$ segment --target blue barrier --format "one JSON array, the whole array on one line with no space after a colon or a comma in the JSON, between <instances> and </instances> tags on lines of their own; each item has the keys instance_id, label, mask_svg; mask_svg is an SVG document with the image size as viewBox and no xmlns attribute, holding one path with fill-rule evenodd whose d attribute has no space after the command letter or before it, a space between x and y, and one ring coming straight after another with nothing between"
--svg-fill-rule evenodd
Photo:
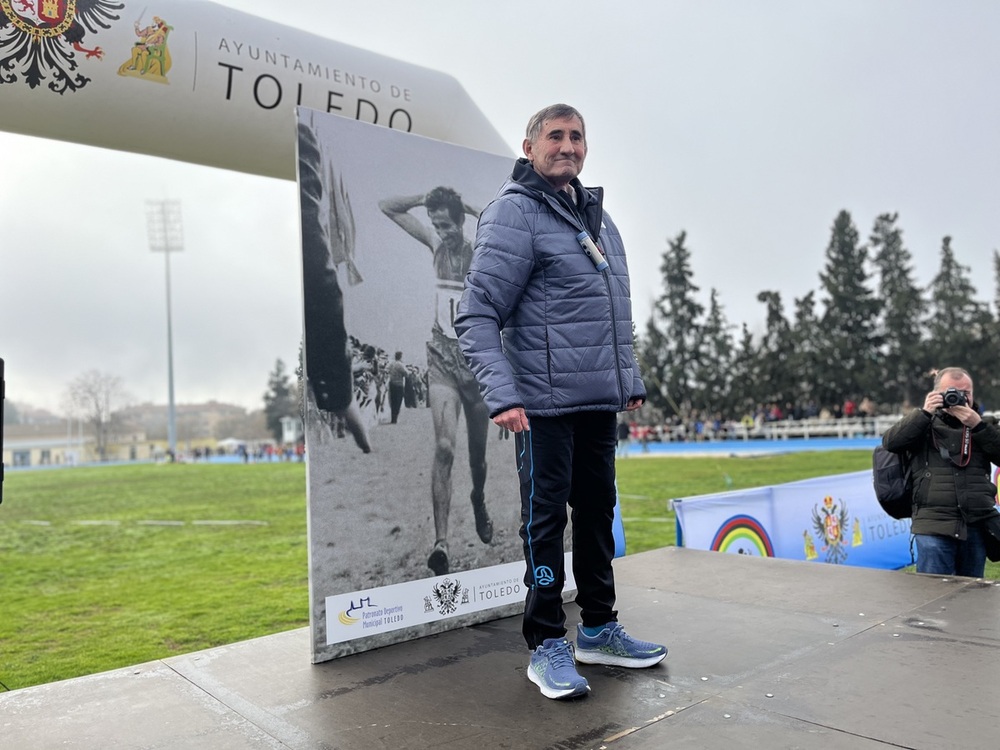
<instances>
[{"instance_id":1,"label":"blue barrier","mask_svg":"<svg viewBox=\"0 0 1000 750\"><path fill-rule=\"evenodd\" d=\"M734 491L674 500L678 546L731 553L876 568L898 569L911 564L909 519L895 520L883 512L875 499L870 470L746 490Z\"/></svg>"}]
</instances>

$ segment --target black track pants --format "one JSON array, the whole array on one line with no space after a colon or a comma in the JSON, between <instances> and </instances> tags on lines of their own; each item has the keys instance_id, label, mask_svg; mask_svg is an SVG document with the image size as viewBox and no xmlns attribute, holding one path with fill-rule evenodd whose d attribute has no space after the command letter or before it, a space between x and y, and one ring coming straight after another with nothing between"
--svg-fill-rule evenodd
<instances>
[{"instance_id":1,"label":"black track pants","mask_svg":"<svg viewBox=\"0 0 1000 750\"><path fill-rule=\"evenodd\" d=\"M612 561L614 554L613 521L616 498L615 477L616 415L612 412L581 412L562 416L530 418L531 430L515 435L522 508L521 536L527 565L525 580L527 592L522 630L529 649L535 649L544 639L562 637L566 632L562 596L564 581L564 536L567 519L567 505L571 510L572 528L573 572L577 587L576 603L581 607L581 618L585 626L598 626L616 619Z\"/></svg>"}]
</instances>

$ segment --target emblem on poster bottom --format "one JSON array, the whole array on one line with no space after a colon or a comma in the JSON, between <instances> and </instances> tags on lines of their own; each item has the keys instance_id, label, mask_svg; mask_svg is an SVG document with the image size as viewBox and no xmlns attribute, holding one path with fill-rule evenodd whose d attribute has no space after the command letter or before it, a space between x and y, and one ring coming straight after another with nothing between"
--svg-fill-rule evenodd
<instances>
[{"instance_id":1,"label":"emblem on poster bottom","mask_svg":"<svg viewBox=\"0 0 1000 750\"><path fill-rule=\"evenodd\" d=\"M361 597L357 605L352 598L348 608L340 612L338 616L338 620L341 624L349 626L355 624L362 618L362 614L364 610L368 610L378 607L372 603L370 597Z\"/></svg>"},{"instance_id":2,"label":"emblem on poster bottom","mask_svg":"<svg viewBox=\"0 0 1000 750\"><path fill-rule=\"evenodd\" d=\"M445 578L444 580L435 584L432 588L431 597L425 598L425 607L431 604L429 600L433 600L432 608L437 610L440 615L449 615L454 613L460 604L466 601L467 592L463 597L461 583L457 579L453 581L449 578Z\"/></svg>"}]
</instances>

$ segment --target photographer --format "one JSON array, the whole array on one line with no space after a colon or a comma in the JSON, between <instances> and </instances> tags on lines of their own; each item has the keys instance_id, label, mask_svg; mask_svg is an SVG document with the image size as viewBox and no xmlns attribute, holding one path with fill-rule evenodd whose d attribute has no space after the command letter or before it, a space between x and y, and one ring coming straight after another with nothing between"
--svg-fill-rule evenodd
<instances>
[{"instance_id":1,"label":"photographer","mask_svg":"<svg viewBox=\"0 0 1000 750\"><path fill-rule=\"evenodd\" d=\"M973 397L973 383L968 371L950 366L936 373L933 391L927 394L922 408L914 410L884 433L882 444L890 452L911 454L914 505L911 530L915 538L917 555L916 568L919 573L982 577L988 550L991 561L1000 559L1000 515L995 504L997 488L990 482L990 463L1000 464L1000 430L995 419L981 417Z\"/></svg>"}]
</instances>

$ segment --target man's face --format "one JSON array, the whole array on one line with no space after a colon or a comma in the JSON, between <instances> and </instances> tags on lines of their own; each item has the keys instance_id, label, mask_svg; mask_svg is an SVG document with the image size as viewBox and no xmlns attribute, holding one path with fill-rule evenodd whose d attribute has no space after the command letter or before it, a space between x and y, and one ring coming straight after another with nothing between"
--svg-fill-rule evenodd
<instances>
[{"instance_id":1,"label":"man's face","mask_svg":"<svg viewBox=\"0 0 1000 750\"><path fill-rule=\"evenodd\" d=\"M442 208L437 210L428 211L428 216L436 232L443 242L448 243L460 242L464 239L462 226L454 221L447 209Z\"/></svg>"},{"instance_id":2,"label":"man's face","mask_svg":"<svg viewBox=\"0 0 1000 750\"><path fill-rule=\"evenodd\" d=\"M546 120L538 137L532 141L525 139L523 146L524 153L532 164L536 172L544 178L558 190L562 189L582 171L587 149L582 123L577 116Z\"/></svg>"},{"instance_id":3,"label":"man's face","mask_svg":"<svg viewBox=\"0 0 1000 750\"><path fill-rule=\"evenodd\" d=\"M950 388L954 388L959 391L963 392L967 400L967 405L971 405L973 401L973 384L970 378L963 376L955 376L947 375L942 378L938 391L943 392Z\"/></svg>"}]
</instances>

